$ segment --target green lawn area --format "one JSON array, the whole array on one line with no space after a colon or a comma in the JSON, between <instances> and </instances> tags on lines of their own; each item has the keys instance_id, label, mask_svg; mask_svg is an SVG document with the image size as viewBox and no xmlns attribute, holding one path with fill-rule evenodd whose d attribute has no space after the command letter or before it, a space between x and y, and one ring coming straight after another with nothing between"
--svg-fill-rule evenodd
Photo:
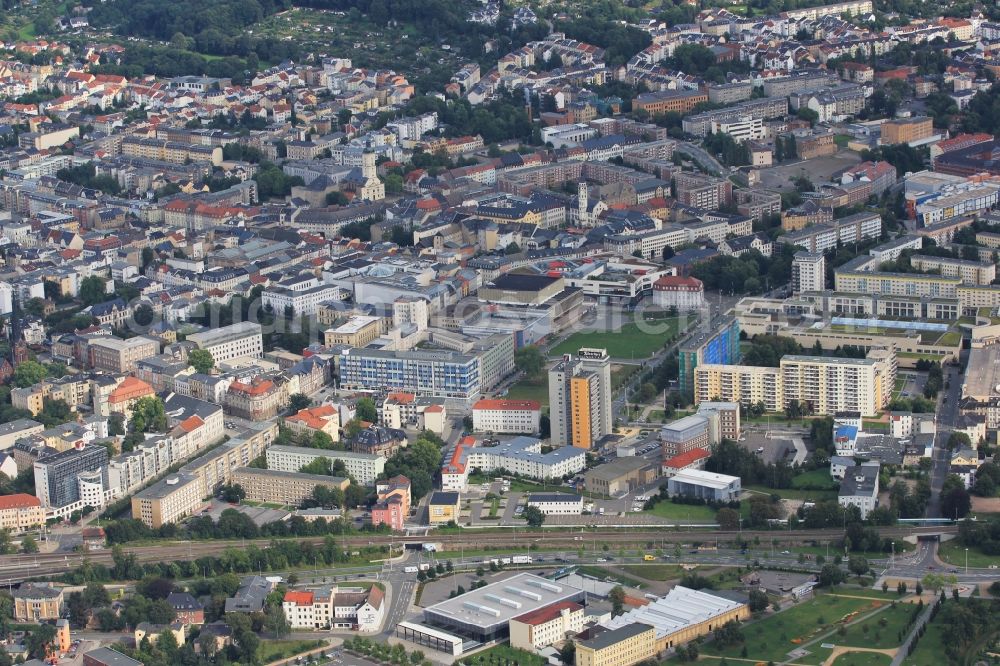
<instances>
[{"instance_id":1,"label":"green lawn area","mask_svg":"<svg viewBox=\"0 0 1000 666\"><path fill-rule=\"evenodd\" d=\"M866 652L852 652L840 655L833 663L833 666L887 666L892 663L892 658L887 655L882 653Z\"/></svg>"},{"instance_id":2,"label":"green lawn area","mask_svg":"<svg viewBox=\"0 0 1000 666\"><path fill-rule=\"evenodd\" d=\"M623 574L607 570L600 566L585 565L577 567L577 573L602 580L616 582L622 585L638 589L642 589L646 586L640 581Z\"/></svg>"},{"instance_id":3,"label":"green lawn area","mask_svg":"<svg viewBox=\"0 0 1000 666\"><path fill-rule=\"evenodd\" d=\"M531 380L523 379L513 385L509 388L505 397L514 400L536 400L544 406L548 406L548 388L547 377L544 376L538 380Z\"/></svg>"},{"instance_id":4,"label":"green lawn area","mask_svg":"<svg viewBox=\"0 0 1000 666\"><path fill-rule=\"evenodd\" d=\"M549 355L574 354L582 347L604 348L612 358L625 359L643 359L662 348L677 336L680 318L670 318L650 319L640 323L626 323L617 331L612 332L600 331L578 332L570 336L550 350Z\"/></svg>"},{"instance_id":5,"label":"green lawn area","mask_svg":"<svg viewBox=\"0 0 1000 666\"><path fill-rule=\"evenodd\" d=\"M837 635L831 638L829 642L852 647L866 647L880 649L892 648L899 645L898 635L906 628L913 613L918 608L910 604L897 604L856 625L846 628L847 632L846 636Z\"/></svg>"},{"instance_id":6,"label":"green lawn area","mask_svg":"<svg viewBox=\"0 0 1000 666\"><path fill-rule=\"evenodd\" d=\"M262 640L258 649L258 657L263 663L267 663L292 656L323 646L325 641L315 640Z\"/></svg>"},{"instance_id":7,"label":"green lawn area","mask_svg":"<svg viewBox=\"0 0 1000 666\"><path fill-rule=\"evenodd\" d=\"M743 627L745 641L741 644L732 645L720 650L713 643L703 648L702 653L738 659L745 645L749 660L782 662L788 653L801 644L810 641L831 630L849 614L865 610L873 610L872 602L859 599L820 594L815 598L797 605L763 620ZM795 661L801 664L820 664L827 655L818 655L815 650L810 650L813 654ZM837 642L833 636L826 642Z\"/></svg>"},{"instance_id":8,"label":"green lawn area","mask_svg":"<svg viewBox=\"0 0 1000 666\"><path fill-rule=\"evenodd\" d=\"M939 546L938 554L941 560L959 568L964 568L966 561L965 547L961 545L955 540L942 542ZM979 548L969 548L968 553L968 566L975 568L987 568L991 565L996 565L1000 566L1000 556L992 556L984 554Z\"/></svg>"},{"instance_id":9,"label":"green lawn area","mask_svg":"<svg viewBox=\"0 0 1000 666\"><path fill-rule=\"evenodd\" d=\"M775 489L760 485L744 485L743 490L751 490L766 494L775 494L784 499L790 499L820 501L826 499L836 499L837 494L837 490L816 491L818 490L786 489Z\"/></svg>"},{"instance_id":10,"label":"green lawn area","mask_svg":"<svg viewBox=\"0 0 1000 666\"><path fill-rule=\"evenodd\" d=\"M960 344L962 339L961 333L956 331L949 331L940 337L936 344L951 346L956 346Z\"/></svg>"},{"instance_id":11,"label":"green lawn area","mask_svg":"<svg viewBox=\"0 0 1000 666\"><path fill-rule=\"evenodd\" d=\"M650 511L653 515L672 520L703 523L702 522L715 522L716 510L704 505L698 505L676 504L668 500L658 502Z\"/></svg>"},{"instance_id":12,"label":"green lawn area","mask_svg":"<svg viewBox=\"0 0 1000 666\"><path fill-rule=\"evenodd\" d=\"M663 581L680 579L686 571L680 565L651 564L649 565L627 565L623 567L626 572L633 575L650 580Z\"/></svg>"},{"instance_id":13,"label":"green lawn area","mask_svg":"<svg viewBox=\"0 0 1000 666\"><path fill-rule=\"evenodd\" d=\"M834 482L831 477L828 469L818 469L800 474L792 479L792 486L796 489L822 488L827 489L836 489L839 485Z\"/></svg>"},{"instance_id":14,"label":"green lawn area","mask_svg":"<svg viewBox=\"0 0 1000 666\"><path fill-rule=\"evenodd\" d=\"M544 666L548 663L545 658L533 653L511 647L509 644L501 644L484 651L476 653L470 656L465 656L464 660L456 663L489 664L518 664L522 666Z\"/></svg>"},{"instance_id":15,"label":"green lawn area","mask_svg":"<svg viewBox=\"0 0 1000 666\"><path fill-rule=\"evenodd\" d=\"M871 420L863 420L863 429L866 431L889 432L889 426L886 422Z\"/></svg>"},{"instance_id":16,"label":"green lawn area","mask_svg":"<svg viewBox=\"0 0 1000 666\"><path fill-rule=\"evenodd\" d=\"M912 653L903 661L906 666L938 666L943 663L944 646L947 639L940 624L932 621L926 627L925 633L918 641Z\"/></svg>"}]
</instances>

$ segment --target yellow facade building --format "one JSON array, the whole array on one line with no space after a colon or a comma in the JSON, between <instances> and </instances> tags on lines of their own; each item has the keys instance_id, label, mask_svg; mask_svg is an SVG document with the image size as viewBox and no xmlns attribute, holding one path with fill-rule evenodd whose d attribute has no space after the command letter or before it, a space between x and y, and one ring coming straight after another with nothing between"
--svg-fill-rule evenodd
<instances>
[{"instance_id":1,"label":"yellow facade building","mask_svg":"<svg viewBox=\"0 0 1000 666\"><path fill-rule=\"evenodd\" d=\"M630 666L653 658L656 653L656 634L653 626L641 623L631 623L618 628L606 631L589 640L576 642L575 666Z\"/></svg>"}]
</instances>

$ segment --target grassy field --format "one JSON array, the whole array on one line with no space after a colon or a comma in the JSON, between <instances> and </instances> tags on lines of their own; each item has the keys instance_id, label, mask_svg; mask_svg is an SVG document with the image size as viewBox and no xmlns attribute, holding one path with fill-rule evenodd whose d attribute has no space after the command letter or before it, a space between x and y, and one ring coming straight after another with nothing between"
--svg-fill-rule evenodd
<instances>
[{"instance_id":1,"label":"grassy field","mask_svg":"<svg viewBox=\"0 0 1000 666\"><path fill-rule=\"evenodd\" d=\"M292 656L323 646L325 641L315 640L265 640L260 643L258 650L258 657L263 663L267 663Z\"/></svg>"},{"instance_id":2,"label":"grassy field","mask_svg":"<svg viewBox=\"0 0 1000 666\"><path fill-rule=\"evenodd\" d=\"M940 623L932 621L926 627L925 633L918 641L914 650L903 662L908 666L938 666L943 663L944 646L947 640Z\"/></svg>"},{"instance_id":3,"label":"grassy field","mask_svg":"<svg viewBox=\"0 0 1000 666\"><path fill-rule=\"evenodd\" d=\"M622 325L618 331L594 331L574 333L550 350L550 356L576 352L583 347L606 348L611 358L626 359L644 359L663 347L677 336L679 325L679 318L652 319L641 323L627 323Z\"/></svg>"},{"instance_id":4,"label":"grassy field","mask_svg":"<svg viewBox=\"0 0 1000 666\"><path fill-rule=\"evenodd\" d=\"M887 666L892 663L892 658L887 655L882 653L866 652L852 652L840 655L834 662L832 666Z\"/></svg>"},{"instance_id":5,"label":"grassy field","mask_svg":"<svg viewBox=\"0 0 1000 666\"><path fill-rule=\"evenodd\" d=\"M910 604L897 604L856 625L846 628L846 635L837 635L830 640L836 644L854 647L866 647L880 649L897 647L900 643L898 635L905 630L916 607Z\"/></svg>"},{"instance_id":6,"label":"grassy field","mask_svg":"<svg viewBox=\"0 0 1000 666\"><path fill-rule=\"evenodd\" d=\"M536 400L544 406L548 406L548 388L547 377L543 376L540 380L529 380L523 379L514 384L509 388L505 397L512 400Z\"/></svg>"},{"instance_id":7,"label":"grassy field","mask_svg":"<svg viewBox=\"0 0 1000 666\"><path fill-rule=\"evenodd\" d=\"M751 624L743 628L745 643L728 646L720 650L713 643L705 647L702 653L730 658L739 658L744 645L749 659L761 661L783 661L788 653L800 645L814 639L836 627L842 620L855 618L853 614L874 609L873 605L880 602L821 594L814 599L804 602L759 622ZM813 652L810 656L794 660L801 664L820 664L825 657ZM832 636L828 642L837 642Z\"/></svg>"},{"instance_id":8,"label":"grassy field","mask_svg":"<svg viewBox=\"0 0 1000 666\"><path fill-rule=\"evenodd\" d=\"M650 512L654 515L664 518L672 520L702 523L707 522L715 522L715 517L716 511L710 507L702 505L694 505L678 504L668 501L659 501Z\"/></svg>"},{"instance_id":9,"label":"grassy field","mask_svg":"<svg viewBox=\"0 0 1000 666\"><path fill-rule=\"evenodd\" d=\"M677 565L652 564L650 565L627 565L622 568L627 572L632 575L651 580L661 581L674 580L681 578L685 572L681 566Z\"/></svg>"},{"instance_id":10,"label":"grassy field","mask_svg":"<svg viewBox=\"0 0 1000 666\"><path fill-rule=\"evenodd\" d=\"M479 664L518 664L522 666L546 666L546 659L536 654L512 647L508 644L501 644L484 651L465 658L468 663Z\"/></svg>"},{"instance_id":11,"label":"grassy field","mask_svg":"<svg viewBox=\"0 0 1000 666\"><path fill-rule=\"evenodd\" d=\"M831 479L829 469L818 469L800 474L792 479L792 485L794 489L813 488L836 489L839 485Z\"/></svg>"},{"instance_id":12,"label":"grassy field","mask_svg":"<svg viewBox=\"0 0 1000 666\"><path fill-rule=\"evenodd\" d=\"M577 573L599 579L618 583L622 585L638 589L641 589L646 586L640 581L623 574L617 573L598 566L585 565L577 567Z\"/></svg>"},{"instance_id":13,"label":"grassy field","mask_svg":"<svg viewBox=\"0 0 1000 666\"><path fill-rule=\"evenodd\" d=\"M834 490L819 491L815 490L789 489L774 489L759 485L744 485L743 490L751 490L769 495L774 493L783 499L807 500L818 501L828 499L836 499L838 491Z\"/></svg>"},{"instance_id":14,"label":"grassy field","mask_svg":"<svg viewBox=\"0 0 1000 666\"><path fill-rule=\"evenodd\" d=\"M965 547L960 545L956 540L942 542L939 546L938 554L941 560L959 568L964 568L966 561L966 556ZM996 565L1000 566L1000 557L987 555L977 548L970 548L968 551L968 566L974 568L987 568L992 565Z\"/></svg>"}]
</instances>

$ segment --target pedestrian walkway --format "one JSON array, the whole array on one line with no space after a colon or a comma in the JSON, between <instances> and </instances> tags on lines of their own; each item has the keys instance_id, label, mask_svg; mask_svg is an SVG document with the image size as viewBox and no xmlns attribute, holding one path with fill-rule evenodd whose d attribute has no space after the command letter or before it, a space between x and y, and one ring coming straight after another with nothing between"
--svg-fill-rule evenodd
<instances>
[{"instance_id":1,"label":"pedestrian walkway","mask_svg":"<svg viewBox=\"0 0 1000 666\"><path fill-rule=\"evenodd\" d=\"M916 636L920 629L924 627L930 619L934 606L934 602L926 605L924 610L914 623L910 631L894 656L892 662L891 666L901 666L909 652L911 644L914 642Z\"/></svg>"},{"instance_id":2,"label":"pedestrian walkway","mask_svg":"<svg viewBox=\"0 0 1000 666\"><path fill-rule=\"evenodd\" d=\"M808 455L808 451L801 437L792 437L791 441L795 449L795 454L794 458L790 464L793 467L804 464Z\"/></svg>"},{"instance_id":3,"label":"pedestrian walkway","mask_svg":"<svg viewBox=\"0 0 1000 666\"><path fill-rule=\"evenodd\" d=\"M828 658L824 662L823 666L829 666L833 664L838 657L846 653L859 653L863 652L884 654L891 657L895 658L900 648L885 649L863 648L858 647L836 646L833 650Z\"/></svg>"}]
</instances>

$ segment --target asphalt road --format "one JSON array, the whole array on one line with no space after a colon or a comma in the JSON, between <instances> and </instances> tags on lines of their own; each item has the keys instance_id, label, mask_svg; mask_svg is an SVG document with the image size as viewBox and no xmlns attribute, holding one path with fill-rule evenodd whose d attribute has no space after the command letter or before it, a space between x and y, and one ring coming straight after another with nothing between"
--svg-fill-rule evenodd
<instances>
[{"instance_id":1,"label":"asphalt road","mask_svg":"<svg viewBox=\"0 0 1000 666\"><path fill-rule=\"evenodd\" d=\"M958 418L958 406L961 396L961 376L959 368L947 364L944 368L945 384L949 387L941 391L937 406L937 428L932 455L931 482L932 495L926 509L926 517L945 517L941 513L940 493L950 465L950 455L946 445ZM968 361L968 353L963 351L960 363L963 368Z\"/></svg>"},{"instance_id":2,"label":"asphalt road","mask_svg":"<svg viewBox=\"0 0 1000 666\"><path fill-rule=\"evenodd\" d=\"M725 177L730 171L725 167L714 157L700 147L688 142L679 142L677 149L680 152L686 153L704 166L716 170L720 176Z\"/></svg>"}]
</instances>

